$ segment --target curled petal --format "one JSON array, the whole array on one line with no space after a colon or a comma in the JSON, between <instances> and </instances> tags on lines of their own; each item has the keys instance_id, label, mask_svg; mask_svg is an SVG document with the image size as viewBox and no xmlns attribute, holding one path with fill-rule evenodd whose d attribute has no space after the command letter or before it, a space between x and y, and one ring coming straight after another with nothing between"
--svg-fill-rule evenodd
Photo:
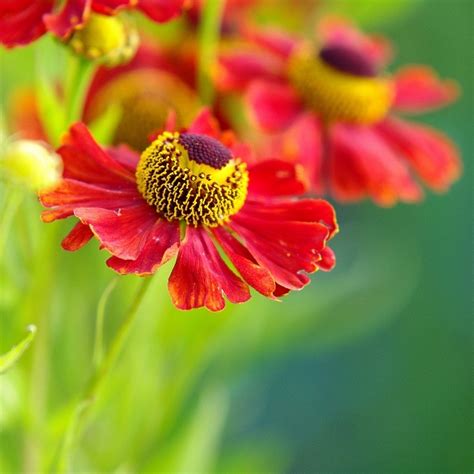
<instances>
[{"instance_id":1,"label":"curled petal","mask_svg":"<svg viewBox=\"0 0 474 474\"><path fill-rule=\"evenodd\" d=\"M222 247L232 263L245 281L252 287L265 296L272 298L276 288L276 284L269 271L258 263L249 252L239 241L223 228L215 228L213 231L214 236Z\"/></svg>"},{"instance_id":2,"label":"curled petal","mask_svg":"<svg viewBox=\"0 0 474 474\"><path fill-rule=\"evenodd\" d=\"M296 120L302 109L302 106L293 88L287 85L268 81L255 81L249 88L247 94L247 99L250 106L251 114L257 124L263 129L267 131L280 131L288 127Z\"/></svg>"},{"instance_id":3,"label":"curled petal","mask_svg":"<svg viewBox=\"0 0 474 474\"><path fill-rule=\"evenodd\" d=\"M90 183L111 186L115 189L124 189L132 187L136 188L134 172L121 164L109 155L97 144L84 124L78 123L71 127L69 133L65 136L64 145L59 148L58 153L61 155L64 165L63 177L79 180ZM120 148L114 154L121 153ZM123 161L128 161L127 157Z\"/></svg>"},{"instance_id":4,"label":"curled petal","mask_svg":"<svg viewBox=\"0 0 474 474\"><path fill-rule=\"evenodd\" d=\"M176 222L172 223L162 219L156 219L155 215L155 222L146 239L139 254L135 260L126 260L113 256L107 260L107 265L120 274L128 274L132 273L142 276L153 274L159 267L175 256L178 250L180 234L179 233L179 224Z\"/></svg>"},{"instance_id":5,"label":"curled petal","mask_svg":"<svg viewBox=\"0 0 474 474\"><path fill-rule=\"evenodd\" d=\"M48 29L54 33L57 36L61 38L67 38L76 27L82 25L87 19L90 12L92 0L66 0L60 12L58 13L50 14L45 16L44 21Z\"/></svg>"},{"instance_id":6,"label":"curled petal","mask_svg":"<svg viewBox=\"0 0 474 474\"><path fill-rule=\"evenodd\" d=\"M391 43L385 38L377 35L367 35L363 33L347 20L343 18L335 16L328 16L319 23L317 33L323 44L328 45L336 45L345 46L358 51L366 57L373 64L380 69L387 64L391 59L393 55L393 51Z\"/></svg>"},{"instance_id":7,"label":"curled petal","mask_svg":"<svg viewBox=\"0 0 474 474\"><path fill-rule=\"evenodd\" d=\"M458 150L448 137L431 128L394 118L390 118L379 124L378 131L396 152L405 158L427 184L436 191L446 191L455 180L461 175L461 162Z\"/></svg>"},{"instance_id":8,"label":"curled petal","mask_svg":"<svg viewBox=\"0 0 474 474\"><path fill-rule=\"evenodd\" d=\"M276 219L276 215L284 216L289 214L291 209L296 210L298 203L282 203L277 206L276 212L272 214L272 205L259 206L255 204L247 205L231 220L230 227L245 241L245 245L256 261L262 266L268 269L277 283L289 289L300 289L310 282L309 277L303 272L312 273L318 269L318 263L321 259L320 251L325 247L329 234L329 230L325 225L318 222L308 222L306 215L302 221L297 218L302 214L296 211L294 217Z\"/></svg>"},{"instance_id":9,"label":"curled petal","mask_svg":"<svg viewBox=\"0 0 474 474\"><path fill-rule=\"evenodd\" d=\"M106 249L114 255L120 258L128 260L135 260L138 256L144 245L153 226L157 219L157 215L155 211L143 201L142 203L122 209L113 210L96 208L76 208L74 211L75 216L79 218L83 224L88 225L101 244L101 247Z\"/></svg>"},{"instance_id":10,"label":"curled petal","mask_svg":"<svg viewBox=\"0 0 474 474\"><path fill-rule=\"evenodd\" d=\"M61 244L64 250L70 251L74 251L78 250L88 243L93 236L93 234L88 225L86 225L81 222L77 222L73 228L69 233L63 240Z\"/></svg>"},{"instance_id":11,"label":"curled petal","mask_svg":"<svg viewBox=\"0 0 474 474\"><path fill-rule=\"evenodd\" d=\"M204 229L200 228L188 227L185 238L181 244L175 266L170 276L168 286L173 303L180 309L188 310L194 308L205 307L212 311L218 311L223 309L225 305L224 294L233 304L247 301L250 297L248 286L227 267Z\"/></svg>"},{"instance_id":12,"label":"curled petal","mask_svg":"<svg viewBox=\"0 0 474 474\"><path fill-rule=\"evenodd\" d=\"M367 127L344 125L340 124L332 127L331 134L331 141L329 161L330 165L330 180L332 191L336 198L342 201L356 201L368 196L372 198L377 204L384 206L392 206L399 200L410 202L417 201L422 197L421 191L415 180L411 177L408 164L377 134L375 130Z\"/></svg>"},{"instance_id":13,"label":"curled petal","mask_svg":"<svg viewBox=\"0 0 474 474\"><path fill-rule=\"evenodd\" d=\"M393 106L398 110L406 112L420 112L444 106L456 100L459 94L459 87L454 81L448 80L441 80L433 69L425 66L412 66L401 69L394 77L395 83L395 97Z\"/></svg>"},{"instance_id":14,"label":"curled petal","mask_svg":"<svg viewBox=\"0 0 474 474\"><path fill-rule=\"evenodd\" d=\"M328 271L332 270L335 266L336 262L336 257L334 251L330 248L329 247L325 247L321 252L321 259L318 263L318 267L322 270L324 271Z\"/></svg>"},{"instance_id":15,"label":"curled petal","mask_svg":"<svg viewBox=\"0 0 474 474\"><path fill-rule=\"evenodd\" d=\"M270 159L252 166L249 170L249 196L256 197L294 196L303 194L308 189L308 181L304 170L302 166L298 164L294 164L276 159Z\"/></svg>"},{"instance_id":16,"label":"curled petal","mask_svg":"<svg viewBox=\"0 0 474 474\"><path fill-rule=\"evenodd\" d=\"M0 3L0 43L9 48L28 44L43 35L46 31L46 27L43 21L43 16L51 11L54 4L53 0L2 0Z\"/></svg>"}]
</instances>

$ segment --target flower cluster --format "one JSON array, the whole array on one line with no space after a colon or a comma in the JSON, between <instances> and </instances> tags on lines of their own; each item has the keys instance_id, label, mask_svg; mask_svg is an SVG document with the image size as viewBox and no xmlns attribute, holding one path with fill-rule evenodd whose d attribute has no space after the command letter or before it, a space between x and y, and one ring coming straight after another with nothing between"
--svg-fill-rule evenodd
<instances>
[{"instance_id":1,"label":"flower cluster","mask_svg":"<svg viewBox=\"0 0 474 474\"><path fill-rule=\"evenodd\" d=\"M236 304L250 299L250 288L273 300L310 283L309 273L332 270L336 258L328 243L338 231L335 210L323 198L324 194L344 203L368 197L381 206L421 200L420 180L436 191L445 191L460 174L460 161L455 146L441 132L407 121L398 114L422 112L449 104L459 95L456 83L440 79L428 66L409 66L391 75L384 70L393 52L388 40L364 34L346 20L327 18L319 22L316 40L296 38L284 32L253 27L244 18L255 0L230 1L223 10L220 34L231 37L223 43L213 72L217 98L211 107L202 107L197 84L199 56L192 29L200 25L204 2L176 0L82 0L22 2L6 0L0 7L0 42L7 47L26 45L49 31L76 53L89 60L101 59L84 98L80 121L70 125L57 152L63 164L62 180L40 191L44 222L74 217L76 224L61 243L65 250L77 251L94 237L110 255L106 264L120 274L152 275L169 260L175 260L168 284L173 303L180 309L205 307L213 311L222 310L226 299ZM15 130L30 139L48 141L35 90L22 90L13 98L11 117ZM125 12L138 9L157 23L167 21L184 11L190 40L159 44L155 38L136 31ZM120 111L108 146L100 146L89 129L114 106ZM236 122L228 103L236 94L247 108L251 122ZM240 142L239 135L249 135L251 143ZM259 133L246 133L254 123Z\"/></svg>"}]
</instances>

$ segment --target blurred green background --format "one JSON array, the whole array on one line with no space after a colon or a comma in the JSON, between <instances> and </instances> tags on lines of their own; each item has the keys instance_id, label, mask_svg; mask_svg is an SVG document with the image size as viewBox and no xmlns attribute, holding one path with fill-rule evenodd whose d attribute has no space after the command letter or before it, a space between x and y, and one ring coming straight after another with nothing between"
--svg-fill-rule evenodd
<instances>
[{"instance_id":1,"label":"blurred green background","mask_svg":"<svg viewBox=\"0 0 474 474\"><path fill-rule=\"evenodd\" d=\"M183 314L173 310L165 290L167 269L154 280L130 340L93 413L92 421L70 452L72 472L164 472L469 473L474 471L472 444L474 437L472 360L472 175L473 3L469 0L427 0L414 3L400 0L333 0L328 6L354 15L370 29L389 35L398 50L395 64L424 63L432 65L442 76L458 79L464 93L460 101L451 107L418 119L444 130L461 148L465 170L462 178L447 195L430 195L419 205L401 205L387 211L368 204L337 208L341 230L334 242L339 264L331 274L318 274L310 287L276 305L257 296L251 303L214 315L201 310ZM33 465L54 466L73 402L90 374L97 301L113 276L103 264L105 257L93 244L73 255L60 250L58 242L70 223L45 226L38 221L39 205L27 198L19 209L2 264L1 287L0 354L17 342L30 322L38 325L38 336L19 364L0 379L0 472L20 472ZM31 49L1 54L2 102L5 107L13 86L33 79L32 53ZM107 306L106 340L110 340L138 281L133 277L121 278Z\"/></svg>"}]
</instances>

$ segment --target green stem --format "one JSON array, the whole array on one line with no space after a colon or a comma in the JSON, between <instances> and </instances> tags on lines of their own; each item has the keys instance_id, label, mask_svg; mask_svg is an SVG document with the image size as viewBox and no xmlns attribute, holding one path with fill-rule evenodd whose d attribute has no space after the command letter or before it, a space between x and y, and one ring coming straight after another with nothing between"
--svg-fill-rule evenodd
<instances>
[{"instance_id":1,"label":"green stem","mask_svg":"<svg viewBox=\"0 0 474 474\"><path fill-rule=\"evenodd\" d=\"M95 367L98 368L103 360L103 330L105 315L105 308L109 297L112 292L118 283L119 277L115 277L108 285L105 289L101 297L100 297L97 309L95 337L93 353L93 362Z\"/></svg>"},{"instance_id":2,"label":"green stem","mask_svg":"<svg viewBox=\"0 0 474 474\"><path fill-rule=\"evenodd\" d=\"M147 290L153 278L148 277L143 279L134 299L109 348L99 367L97 368L85 390L83 395L75 407L67 427L65 436L59 458L57 468L57 472L68 472L70 456L74 446L74 440L79 437L81 430L87 421L87 417L95 401L99 395L106 380L123 348L125 342L129 335L130 331Z\"/></svg>"},{"instance_id":3,"label":"green stem","mask_svg":"<svg viewBox=\"0 0 474 474\"><path fill-rule=\"evenodd\" d=\"M68 70L68 75L66 79L65 90L66 110L65 119L67 128L72 123L82 118L83 109L86 95L94 69L94 64L90 61L81 57L70 55L70 66Z\"/></svg>"},{"instance_id":4,"label":"green stem","mask_svg":"<svg viewBox=\"0 0 474 474\"><path fill-rule=\"evenodd\" d=\"M214 93L212 81L212 73L215 68L216 64L218 49L218 42L220 34L221 20L225 1L222 0L206 1L202 13L199 31L198 84L198 88L201 99L204 104L211 105L214 99Z\"/></svg>"}]
</instances>

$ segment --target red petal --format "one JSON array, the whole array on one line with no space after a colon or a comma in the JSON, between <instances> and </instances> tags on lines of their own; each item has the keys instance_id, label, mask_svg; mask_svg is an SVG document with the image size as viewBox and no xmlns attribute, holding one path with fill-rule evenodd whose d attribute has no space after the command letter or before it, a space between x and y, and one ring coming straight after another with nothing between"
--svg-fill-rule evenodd
<instances>
[{"instance_id":1,"label":"red petal","mask_svg":"<svg viewBox=\"0 0 474 474\"><path fill-rule=\"evenodd\" d=\"M302 109L301 104L293 88L288 85L276 83L268 81L255 81L249 88L247 94L247 98L253 118L260 127L267 131L279 131L289 126L296 120Z\"/></svg>"},{"instance_id":2,"label":"red petal","mask_svg":"<svg viewBox=\"0 0 474 474\"><path fill-rule=\"evenodd\" d=\"M278 159L270 159L252 166L249 170L249 196L254 197L260 196L263 197L288 196L293 196L303 194L309 186L304 171L301 165L289 163Z\"/></svg>"},{"instance_id":3,"label":"red petal","mask_svg":"<svg viewBox=\"0 0 474 474\"><path fill-rule=\"evenodd\" d=\"M140 253L156 221L159 217L155 210L143 201L140 204L122 209L113 210L94 208L78 208L74 210L74 214L85 224L87 224L101 243L101 247L105 248L114 255L120 258L128 260L135 260Z\"/></svg>"},{"instance_id":4,"label":"red petal","mask_svg":"<svg viewBox=\"0 0 474 474\"><path fill-rule=\"evenodd\" d=\"M107 265L120 274L137 274L142 276L152 274L162 265L175 256L178 250L180 234L179 228L179 224L176 222L171 223L163 219L158 219L149 233L148 237L142 248L140 253L135 260L124 260L114 256L107 260Z\"/></svg>"},{"instance_id":5,"label":"red petal","mask_svg":"<svg viewBox=\"0 0 474 474\"><path fill-rule=\"evenodd\" d=\"M409 112L423 112L432 109L444 106L454 101L459 96L459 87L454 81L448 80L441 80L434 70L425 66L412 66L401 69L395 76L395 98L393 106L400 111Z\"/></svg>"},{"instance_id":6,"label":"red petal","mask_svg":"<svg viewBox=\"0 0 474 474\"><path fill-rule=\"evenodd\" d=\"M378 204L384 206L390 206L401 200L410 202L419 200L422 196L420 188L410 174L409 167L377 134L375 128L360 126L339 125L332 126L330 140L330 177L332 190L336 198L342 201L353 201L369 196Z\"/></svg>"},{"instance_id":7,"label":"red petal","mask_svg":"<svg viewBox=\"0 0 474 474\"><path fill-rule=\"evenodd\" d=\"M138 8L150 18L157 22L165 22L174 18L178 16L181 12L184 4L184 0L138 0Z\"/></svg>"},{"instance_id":8,"label":"red petal","mask_svg":"<svg viewBox=\"0 0 474 474\"><path fill-rule=\"evenodd\" d=\"M322 147L322 127L318 119L313 114L309 113L303 115L286 131L273 137L272 139L268 140L268 149L265 151L268 156L273 156L295 164L302 165L305 177L304 181L313 192L320 195L323 193L322 167L323 152Z\"/></svg>"},{"instance_id":9,"label":"red petal","mask_svg":"<svg viewBox=\"0 0 474 474\"><path fill-rule=\"evenodd\" d=\"M317 262L321 259L320 252L325 246L329 233L328 227L316 221L309 221L309 217L304 210L308 203L302 204L302 209L298 209L299 202L277 204L273 210L271 205L259 206L255 204L246 205L240 212L233 217L230 226L245 241L245 245L258 263L269 270L276 282L288 289L300 289L309 282L309 277L302 272L313 273L318 267ZM288 216L286 221L283 216ZM302 216L303 220L297 220Z\"/></svg>"},{"instance_id":10,"label":"red petal","mask_svg":"<svg viewBox=\"0 0 474 474\"><path fill-rule=\"evenodd\" d=\"M213 233L232 263L246 282L260 293L272 299L276 286L275 282L268 270L257 263L256 261L244 246L228 232L223 228L214 228Z\"/></svg>"},{"instance_id":11,"label":"red petal","mask_svg":"<svg viewBox=\"0 0 474 474\"><path fill-rule=\"evenodd\" d=\"M433 189L439 191L445 191L461 174L461 162L458 151L453 143L445 135L431 128L398 119L390 118L379 124L378 130L389 144L409 162L424 181Z\"/></svg>"},{"instance_id":12,"label":"red petal","mask_svg":"<svg viewBox=\"0 0 474 474\"><path fill-rule=\"evenodd\" d=\"M321 21L318 25L318 35L321 39L324 45L339 45L349 47L358 51L366 57L375 65L380 68L386 65L391 59L393 55L392 45L386 38L376 35L367 35L362 32L347 20L343 18L334 16L330 16Z\"/></svg>"},{"instance_id":13,"label":"red petal","mask_svg":"<svg viewBox=\"0 0 474 474\"><path fill-rule=\"evenodd\" d=\"M63 248L68 251L74 251L78 250L88 243L93 236L93 234L89 227L81 222L77 222L76 224L66 237L63 240L61 244Z\"/></svg>"},{"instance_id":14,"label":"red petal","mask_svg":"<svg viewBox=\"0 0 474 474\"><path fill-rule=\"evenodd\" d=\"M243 28L243 33L246 38L269 50L283 59L288 59L297 43L297 40L292 37L285 32L281 30L267 28L265 29L257 29L248 25Z\"/></svg>"},{"instance_id":15,"label":"red petal","mask_svg":"<svg viewBox=\"0 0 474 474\"><path fill-rule=\"evenodd\" d=\"M64 165L64 169L63 174L64 178L69 178L100 185L113 187L115 189L121 189L136 188L135 176L133 171L123 166L106 153L94 140L84 124L78 123L71 127L64 140L64 145L59 148L58 152L62 157ZM121 153L121 149L117 149L113 154ZM126 157L123 161L128 161Z\"/></svg>"},{"instance_id":16,"label":"red petal","mask_svg":"<svg viewBox=\"0 0 474 474\"><path fill-rule=\"evenodd\" d=\"M209 108L205 107L207 108L203 108L194 120L192 124L188 127L187 132L191 133L202 134L207 135L219 139L220 137L220 129L218 121L213 115Z\"/></svg>"},{"instance_id":17,"label":"red petal","mask_svg":"<svg viewBox=\"0 0 474 474\"><path fill-rule=\"evenodd\" d=\"M47 222L68 217L74 213L74 209L81 207L92 207L106 209L117 209L134 205L138 203L143 202L143 198L139 195L137 189L121 190L105 189L101 187L86 183L69 179L61 180L60 185L52 190L47 191L39 194L40 201L44 206L52 209L43 212L42 217L43 221Z\"/></svg>"},{"instance_id":18,"label":"red petal","mask_svg":"<svg viewBox=\"0 0 474 474\"><path fill-rule=\"evenodd\" d=\"M133 5L137 2L133 0L92 0L92 9L97 12L107 15L111 15L115 14L118 10L129 7L133 7Z\"/></svg>"},{"instance_id":19,"label":"red petal","mask_svg":"<svg viewBox=\"0 0 474 474\"><path fill-rule=\"evenodd\" d=\"M0 3L0 43L9 48L30 43L44 34L46 30L43 20L43 16L51 11L54 3L53 0L2 0Z\"/></svg>"},{"instance_id":20,"label":"red petal","mask_svg":"<svg viewBox=\"0 0 474 474\"><path fill-rule=\"evenodd\" d=\"M60 12L56 14L50 14L45 16L44 21L48 29L61 38L66 38L71 33L73 29L85 22L90 11L92 0L66 0L66 1Z\"/></svg>"},{"instance_id":21,"label":"red petal","mask_svg":"<svg viewBox=\"0 0 474 474\"><path fill-rule=\"evenodd\" d=\"M321 259L318 263L318 267L322 270L324 271L328 271L332 270L335 266L336 262L336 258L334 253L332 249L328 247L325 247L321 252Z\"/></svg>"},{"instance_id":22,"label":"red petal","mask_svg":"<svg viewBox=\"0 0 474 474\"><path fill-rule=\"evenodd\" d=\"M133 150L126 145L118 145L120 146L108 148L107 151L108 155L110 156L117 162L129 170L130 172L135 173L138 162L139 162L140 156L137 152Z\"/></svg>"},{"instance_id":23,"label":"red petal","mask_svg":"<svg viewBox=\"0 0 474 474\"><path fill-rule=\"evenodd\" d=\"M224 91L242 91L253 81L257 79L265 79L274 80L283 78L284 74L284 62L279 59L260 52L252 51L236 51L220 55L218 68L215 75L215 81L219 88Z\"/></svg>"},{"instance_id":24,"label":"red petal","mask_svg":"<svg viewBox=\"0 0 474 474\"><path fill-rule=\"evenodd\" d=\"M180 309L190 309L204 306L212 311L219 311L225 307L224 293L232 303L238 303L246 301L250 298L249 290L246 284L229 269L220 256L205 230L201 228L187 227L186 236L181 245L175 266L171 274L168 286L173 303Z\"/></svg>"}]
</instances>

